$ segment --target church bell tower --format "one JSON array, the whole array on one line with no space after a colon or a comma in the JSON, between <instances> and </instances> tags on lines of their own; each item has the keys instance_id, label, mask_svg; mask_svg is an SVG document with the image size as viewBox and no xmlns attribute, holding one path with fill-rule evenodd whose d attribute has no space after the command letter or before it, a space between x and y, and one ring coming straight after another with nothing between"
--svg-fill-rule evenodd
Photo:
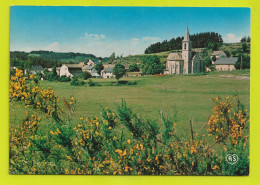
<instances>
[{"instance_id":1,"label":"church bell tower","mask_svg":"<svg viewBox=\"0 0 260 185\"><path fill-rule=\"evenodd\" d=\"M182 59L184 60L183 69L183 73L186 74L191 73L191 67L192 63L191 65L192 48L192 42L190 40L189 35L189 31L187 26L186 32L184 38L182 42Z\"/></svg>"}]
</instances>

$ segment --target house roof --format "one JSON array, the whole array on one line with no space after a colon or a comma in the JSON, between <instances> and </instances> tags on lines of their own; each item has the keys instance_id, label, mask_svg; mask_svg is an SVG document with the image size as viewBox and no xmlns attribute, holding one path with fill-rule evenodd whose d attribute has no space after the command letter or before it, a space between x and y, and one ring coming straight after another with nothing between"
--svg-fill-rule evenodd
<instances>
[{"instance_id":1,"label":"house roof","mask_svg":"<svg viewBox=\"0 0 260 185\"><path fill-rule=\"evenodd\" d=\"M167 58L167 60L183 60L182 57L181 53L180 52L176 52L174 53L170 53Z\"/></svg>"},{"instance_id":2,"label":"house roof","mask_svg":"<svg viewBox=\"0 0 260 185\"><path fill-rule=\"evenodd\" d=\"M97 72L93 72L92 74L91 72L91 76L95 77L99 77L100 76Z\"/></svg>"},{"instance_id":3,"label":"house roof","mask_svg":"<svg viewBox=\"0 0 260 185\"><path fill-rule=\"evenodd\" d=\"M224 51L214 51L211 55L211 56L215 56L219 55Z\"/></svg>"},{"instance_id":4,"label":"house roof","mask_svg":"<svg viewBox=\"0 0 260 185\"><path fill-rule=\"evenodd\" d=\"M108 68L104 69L104 72L108 72L112 73L113 68Z\"/></svg>"},{"instance_id":5,"label":"house roof","mask_svg":"<svg viewBox=\"0 0 260 185\"><path fill-rule=\"evenodd\" d=\"M45 69L41 66L32 66L31 69L31 71L43 71Z\"/></svg>"},{"instance_id":6,"label":"house roof","mask_svg":"<svg viewBox=\"0 0 260 185\"><path fill-rule=\"evenodd\" d=\"M216 60L215 65L235 65L238 60L238 57L221 57L220 59Z\"/></svg>"},{"instance_id":7,"label":"house roof","mask_svg":"<svg viewBox=\"0 0 260 185\"><path fill-rule=\"evenodd\" d=\"M82 65L78 64L63 64L65 65L69 68L82 68Z\"/></svg>"},{"instance_id":8,"label":"house roof","mask_svg":"<svg viewBox=\"0 0 260 185\"><path fill-rule=\"evenodd\" d=\"M85 66L81 69L86 70L91 70L95 67L93 66Z\"/></svg>"},{"instance_id":9,"label":"house roof","mask_svg":"<svg viewBox=\"0 0 260 185\"><path fill-rule=\"evenodd\" d=\"M113 68L115 66L112 64L103 64L104 68L104 69L109 68Z\"/></svg>"}]
</instances>

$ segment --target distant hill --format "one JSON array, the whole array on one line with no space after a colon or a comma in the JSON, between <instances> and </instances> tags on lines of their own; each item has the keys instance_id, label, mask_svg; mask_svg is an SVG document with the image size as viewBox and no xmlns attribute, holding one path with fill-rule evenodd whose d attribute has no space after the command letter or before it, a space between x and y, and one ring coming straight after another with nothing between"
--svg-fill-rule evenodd
<instances>
[{"instance_id":1,"label":"distant hill","mask_svg":"<svg viewBox=\"0 0 260 185\"><path fill-rule=\"evenodd\" d=\"M11 66L19 66L24 67L24 63L30 61L31 65L40 65L47 68L50 67L56 66L60 66L64 63L73 63L86 62L90 59L94 61L100 60L101 59L103 63L109 60L109 58L103 58L94 56L96 55L90 54L81 53L67 52L63 52L65 53L60 52L46 51L41 50L39 51L24 52L18 51L11 51L10 54L10 60Z\"/></svg>"},{"instance_id":2,"label":"distant hill","mask_svg":"<svg viewBox=\"0 0 260 185\"><path fill-rule=\"evenodd\" d=\"M141 64L142 62L145 58L146 57L150 55L154 55L158 56L158 57L163 64L165 63L169 54L168 53L182 51L180 50L169 50L171 51L167 51L149 54L130 55L125 57L119 58L118 58L112 63L119 63L119 62L125 65L129 65L133 63ZM228 57L233 56L238 56L239 54L250 55L250 43L248 42L245 43L247 46L247 50L246 52L242 51L242 46L244 43L224 43L217 49L222 50L227 54ZM200 53L200 56L203 60L206 56L210 56L213 51L214 50L209 48L205 47L207 48L193 48L192 50L197 52Z\"/></svg>"}]
</instances>

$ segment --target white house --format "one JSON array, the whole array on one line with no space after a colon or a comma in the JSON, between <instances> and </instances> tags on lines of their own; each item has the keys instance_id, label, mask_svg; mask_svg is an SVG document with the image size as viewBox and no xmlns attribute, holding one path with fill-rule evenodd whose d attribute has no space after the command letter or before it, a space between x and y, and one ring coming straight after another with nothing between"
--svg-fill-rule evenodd
<instances>
[{"instance_id":1,"label":"white house","mask_svg":"<svg viewBox=\"0 0 260 185\"><path fill-rule=\"evenodd\" d=\"M236 70L235 65L237 63L238 59L238 57L223 57L219 58L217 61L216 59L215 66L217 71L231 71Z\"/></svg>"},{"instance_id":2,"label":"white house","mask_svg":"<svg viewBox=\"0 0 260 185\"><path fill-rule=\"evenodd\" d=\"M93 66L94 67L95 66L95 62L93 60L89 59L88 63L87 61L87 66Z\"/></svg>"},{"instance_id":3,"label":"white house","mask_svg":"<svg viewBox=\"0 0 260 185\"><path fill-rule=\"evenodd\" d=\"M44 74L44 68L41 66L32 66L30 72L32 74L36 75L38 73Z\"/></svg>"},{"instance_id":4,"label":"white house","mask_svg":"<svg viewBox=\"0 0 260 185\"><path fill-rule=\"evenodd\" d=\"M211 54L210 58L212 59L213 56L215 56L217 60L222 57L227 57L224 51L215 51ZM214 64L214 61L212 61L212 64Z\"/></svg>"},{"instance_id":5,"label":"white house","mask_svg":"<svg viewBox=\"0 0 260 185\"><path fill-rule=\"evenodd\" d=\"M107 68L101 71L101 74L102 78L113 78L114 76L112 70L114 69L110 67L108 68Z\"/></svg>"},{"instance_id":6,"label":"white house","mask_svg":"<svg viewBox=\"0 0 260 185\"><path fill-rule=\"evenodd\" d=\"M83 68L82 64L63 64L60 69L60 76L66 76L68 77L79 76L81 75L83 71L82 70L82 66Z\"/></svg>"}]
</instances>

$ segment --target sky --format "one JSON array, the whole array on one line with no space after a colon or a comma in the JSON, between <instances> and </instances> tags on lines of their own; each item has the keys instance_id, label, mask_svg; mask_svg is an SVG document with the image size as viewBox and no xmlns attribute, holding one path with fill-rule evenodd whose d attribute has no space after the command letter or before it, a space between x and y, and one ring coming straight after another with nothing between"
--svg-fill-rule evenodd
<instances>
[{"instance_id":1,"label":"sky","mask_svg":"<svg viewBox=\"0 0 260 185\"><path fill-rule=\"evenodd\" d=\"M93 54L99 57L109 57L114 51L117 57L121 55L125 56L139 54L143 54L145 50L150 44L180 36L184 36L187 25L191 34L203 32L216 32L222 35L224 42L232 43L237 42L244 36L250 36L250 8L211 8L165 7L107 7L47 6L11 6L10 36L10 51L24 51L29 52L33 50L46 50L58 52L77 52Z\"/></svg>"}]
</instances>

